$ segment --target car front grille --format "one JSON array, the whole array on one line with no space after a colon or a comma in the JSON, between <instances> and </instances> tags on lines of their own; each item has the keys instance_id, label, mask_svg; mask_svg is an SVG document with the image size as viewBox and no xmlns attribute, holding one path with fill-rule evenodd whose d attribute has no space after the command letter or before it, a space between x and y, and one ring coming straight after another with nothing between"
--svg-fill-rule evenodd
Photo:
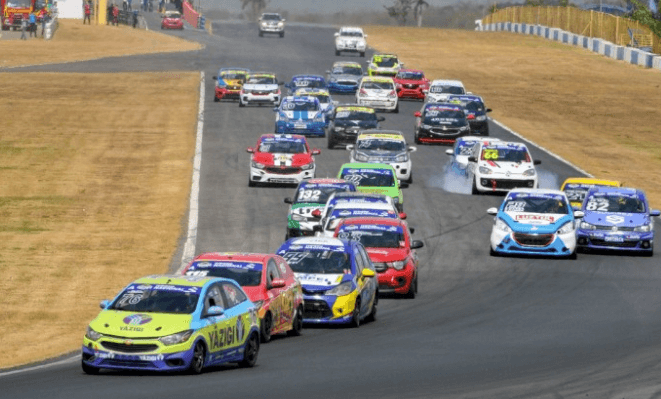
<instances>
[{"instance_id":1,"label":"car front grille","mask_svg":"<svg viewBox=\"0 0 661 399\"><path fill-rule=\"evenodd\" d=\"M514 240L519 244L523 246L537 246L542 247L547 246L553 242L554 238L554 234L532 234L518 233L514 233L513 236Z\"/></svg>"},{"instance_id":2,"label":"car front grille","mask_svg":"<svg viewBox=\"0 0 661 399\"><path fill-rule=\"evenodd\" d=\"M153 363L149 361L133 360L106 359L101 362L102 365L118 367L142 368L146 369L155 367Z\"/></svg>"},{"instance_id":3,"label":"car front grille","mask_svg":"<svg viewBox=\"0 0 661 399\"><path fill-rule=\"evenodd\" d=\"M457 128L448 127L446 128L433 128L429 130L431 134L438 135L455 135L459 133L461 131Z\"/></svg>"},{"instance_id":4,"label":"car front grille","mask_svg":"<svg viewBox=\"0 0 661 399\"><path fill-rule=\"evenodd\" d=\"M418 85L416 84L407 84L403 85L404 88L409 89L417 89L418 87Z\"/></svg>"},{"instance_id":5,"label":"car front grille","mask_svg":"<svg viewBox=\"0 0 661 399\"><path fill-rule=\"evenodd\" d=\"M610 247L619 248L632 248L636 247L638 243L637 241L633 241L615 242L606 241L603 239L590 238L591 243L596 246Z\"/></svg>"},{"instance_id":6,"label":"car front grille","mask_svg":"<svg viewBox=\"0 0 661 399\"><path fill-rule=\"evenodd\" d=\"M373 264L376 271L381 273L386 271L388 268L387 264L385 263L380 263L374 262Z\"/></svg>"},{"instance_id":7,"label":"car front grille","mask_svg":"<svg viewBox=\"0 0 661 399\"><path fill-rule=\"evenodd\" d=\"M498 189L529 188L531 188L535 185L533 180L522 180L500 179L492 179L482 178L482 186L489 188L494 188L494 181L495 183L495 188Z\"/></svg>"},{"instance_id":8,"label":"car front grille","mask_svg":"<svg viewBox=\"0 0 661 399\"><path fill-rule=\"evenodd\" d=\"M101 344L104 348L117 352L128 353L138 353L149 352L157 350L158 346L155 344L131 344L102 341Z\"/></svg>"},{"instance_id":9,"label":"car front grille","mask_svg":"<svg viewBox=\"0 0 661 399\"><path fill-rule=\"evenodd\" d=\"M635 230L635 227L619 227L618 225L616 230L613 230L613 226L596 225L596 230L609 231L607 232L616 231L621 231L630 232Z\"/></svg>"},{"instance_id":10,"label":"car front grille","mask_svg":"<svg viewBox=\"0 0 661 399\"><path fill-rule=\"evenodd\" d=\"M269 167L265 168L266 173L275 174L283 174L281 175L290 174L296 174L301 172L301 169L297 167Z\"/></svg>"},{"instance_id":11,"label":"car front grille","mask_svg":"<svg viewBox=\"0 0 661 399\"><path fill-rule=\"evenodd\" d=\"M353 81L338 81L336 82L338 85L347 86L357 87L357 82Z\"/></svg>"},{"instance_id":12,"label":"car front grille","mask_svg":"<svg viewBox=\"0 0 661 399\"><path fill-rule=\"evenodd\" d=\"M304 317L310 319L317 319L330 317L332 316L332 312L325 300L310 300L306 299L304 309Z\"/></svg>"}]
</instances>

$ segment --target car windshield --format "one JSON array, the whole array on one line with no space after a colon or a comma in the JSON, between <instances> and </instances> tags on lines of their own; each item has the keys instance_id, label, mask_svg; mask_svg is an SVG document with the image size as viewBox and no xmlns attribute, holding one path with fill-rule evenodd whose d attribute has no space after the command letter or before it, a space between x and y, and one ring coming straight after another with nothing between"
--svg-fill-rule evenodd
<instances>
[{"instance_id":1,"label":"car windshield","mask_svg":"<svg viewBox=\"0 0 661 399\"><path fill-rule=\"evenodd\" d=\"M246 76L246 74L242 73L229 72L225 72L220 74L223 79L237 80L245 80Z\"/></svg>"},{"instance_id":2,"label":"car windshield","mask_svg":"<svg viewBox=\"0 0 661 399\"><path fill-rule=\"evenodd\" d=\"M197 287L170 285L132 284L124 290L116 300L112 304L109 309L115 310L135 312L169 313L178 314L190 314L196 309L201 289Z\"/></svg>"},{"instance_id":3,"label":"car windshield","mask_svg":"<svg viewBox=\"0 0 661 399\"><path fill-rule=\"evenodd\" d=\"M572 185L570 184L565 187L564 191L568 198L572 202L583 202L590 187L589 185Z\"/></svg>"},{"instance_id":4,"label":"car windshield","mask_svg":"<svg viewBox=\"0 0 661 399\"><path fill-rule=\"evenodd\" d=\"M402 228L397 226L375 225L356 225L353 224L340 227L337 238L358 241L365 247L370 248L398 248L403 246L405 240Z\"/></svg>"},{"instance_id":5,"label":"car windshield","mask_svg":"<svg viewBox=\"0 0 661 399\"><path fill-rule=\"evenodd\" d=\"M467 141L462 141L457 143L454 151L455 155L468 156L470 155L472 149L475 144L475 142Z\"/></svg>"},{"instance_id":6,"label":"car windshield","mask_svg":"<svg viewBox=\"0 0 661 399\"><path fill-rule=\"evenodd\" d=\"M337 66L332 69L332 74L340 74L349 75L362 76L362 69L361 67L353 66Z\"/></svg>"},{"instance_id":7,"label":"car windshield","mask_svg":"<svg viewBox=\"0 0 661 399\"><path fill-rule=\"evenodd\" d=\"M187 271L185 275L198 276L207 276L228 278L234 280L241 286L257 286L261 284L262 270L262 265L258 263L223 261L198 261L193 263Z\"/></svg>"},{"instance_id":8,"label":"car windshield","mask_svg":"<svg viewBox=\"0 0 661 399\"><path fill-rule=\"evenodd\" d=\"M482 151L481 156L481 160L492 161L517 162L530 162L531 160L527 150L525 148L519 147L506 148L502 147L485 147Z\"/></svg>"},{"instance_id":9,"label":"car windshield","mask_svg":"<svg viewBox=\"0 0 661 399\"><path fill-rule=\"evenodd\" d=\"M363 37L363 35L361 32L357 31L341 31L340 34L341 36L346 37Z\"/></svg>"},{"instance_id":10,"label":"car windshield","mask_svg":"<svg viewBox=\"0 0 661 399\"><path fill-rule=\"evenodd\" d=\"M299 101L285 100L280 108L284 111L317 111L319 108L318 104L312 101Z\"/></svg>"},{"instance_id":11,"label":"car windshield","mask_svg":"<svg viewBox=\"0 0 661 399\"><path fill-rule=\"evenodd\" d=\"M317 88L321 88L325 87L324 81L319 79L298 78L294 78L292 82L295 87Z\"/></svg>"},{"instance_id":12,"label":"car windshield","mask_svg":"<svg viewBox=\"0 0 661 399\"><path fill-rule=\"evenodd\" d=\"M458 119L463 119L466 117L464 112L456 110L447 109L445 110L429 110L425 112L424 123L427 124L433 124L447 121L449 120L454 121Z\"/></svg>"},{"instance_id":13,"label":"car windshield","mask_svg":"<svg viewBox=\"0 0 661 399\"><path fill-rule=\"evenodd\" d=\"M377 66L382 67L392 67L396 66L398 62L396 57L376 56L374 58L374 62Z\"/></svg>"},{"instance_id":14,"label":"car windshield","mask_svg":"<svg viewBox=\"0 0 661 399\"><path fill-rule=\"evenodd\" d=\"M390 187L394 186L394 180L392 172L388 169L343 169L340 177L355 184L356 186L369 187Z\"/></svg>"},{"instance_id":15,"label":"car windshield","mask_svg":"<svg viewBox=\"0 0 661 399\"><path fill-rule=\"evenodd\" d=\"M295 203L312 203L325 204L331 195L336 192L345 192L350 191L352 185L346 184L338 184L333 186L327 185L322 186L320 185L304 185L298 188Z\"/></svg>"},{"instance_id":16,"label":"car windshield","mask_svg":"<svg viewBox=\"0 0 661 399\"><path fill-rule=\"evenodd\" d=\"M8 0L6 4L7 7L16 8L30 8L31 6L31 1L29 0Z\"/></svg>"},{"instance_id":17,"label":"car windshield","mask_svg":"<svg viewBox=\"0 0 661 399\"><path fill-rule=\"evenodd\" d=\"M508 198L503 208L505 212L519 212L534 213L557 214L569 214L569 208L566 202L562 196L555 195L541 196L525 195L527 196L516 196Z\"/></svg>"},{"instance_id":18,"label":"car windshield","mask_svg":"<svg viewBox=\"0 0 661 399\"><path fill-rule=\"evenodd\" d=\"M269 153L278 153L293 154L306 153L307 151L304 143L300 141L280 141L271 140L267 141L262 141L259 147L258 152Z\"/></svg>"},{"instance_id":19,"label":"car windshield","mask_svg":"<svg viewBox=\"0 0 661 399\"><path fill-rule=\"evenodd\" d=\"M374 90L393 90L393 83L391 82L385 82L387 81L381 82L370 81L362 83L362 87L363 89Z\"/></svg>"},{"instance_id":20,"label":"car windshield","mask_svg":"<svg viewBox=\"0 0 661 399\"><path fill-rule=\"evenodd\" d=\"M470 113L483 112L484 110L484 106L481 102L475 101L470 101L462 103L465 109L466 108Z\"/></svg>"},{"instance_id":21,"label":"car windshield","mask_svg":"<svg viewBox=\"0 0 661 399\"><path fill-rule=\"evenodd\" d=\"M444 85L434 85L428 90L432 93L456 94L464 94L464 90L463 88L458 86Z\"/></svg>"},{"instance_id":22,"label":"car windshield","mask_svg":"<svg viewBox=\"0 0 661 399\"><path fill-rule=\"evenodd\" d=\"M275 77L271 76L251 76L247 79L246 83L251 84L259 84L268 85L277 84Z\"/></svg>"},{"instance_id":23,"label":"car windshield","mask_svg":"<svg viewBox=\"0 0 661 399\"><path fill-rule=\"evenodd\" d=\"M422 72L418 72L402 71L404 72L400 72L397 74L397 78L401 79L410 80L421 80L424 78L424 74Z\"/></svg>"},{"instance_id":24,"label":"car windshield","mask_svg":"<svg viewBox=\"0 0 661 399\"><path fill-rule=\"evenodd\" d=\"M324 104L332 102L329 96L328 95L314 94L309 94L312 96L316 97L319 101L320 103L324 103Z\"/></svg>"},{"instance_id":25,"label":"car windshield","mask_svg":"<svg viewBox=\"0 0 661 399\"><path fill-rule=\"evenodd\" d=\"M263 20L273 20L277 21L281 20L281 16L277 14L265 14L261 16Z\"/></svg>"},{"instance_id":26,"label":"car windshield","mask_svg":"<svg viewBox=\"0 0 661 399\"><path fill-rule=\"evenodd\" d=\"M406 151L406 147L405 142L401 141L394 140L378 139L368 138L370 139L364 139L357 141L357 149L366 150L394 151L399 152Z\"/></svg>"},{"instance_id":27,"label":"car windshield","mask_svg":"<svg viewBox=\"0 0 661 399\"><path fill-rule=\"evenodd\" d=\"M627 195L623 193L596 193L590 196L587 201L585 206L585 210L590 211L620 213L646 213L646 208L644 202L640 199L632 195Z\"/></svg>"},{"instance_id":28,"label":"car windshield","mask_svg":"<svg viewBox=\"0 0 661 399\"><path fill-rule=\"evenodd\" d=\"M171 13L166 14L166 18L181 18L181 15L179 13L175 12Z\"/></svg>"},{"instance_id":29,"label":"car windshield","mask_svg":"<svg viewBox=\"0 0 661 399\"><path fill-rule=\"evenodd\" d=\"M289 251L282 255L295 273L318 274L342 274L351 272L351 263L349 257L346 253L338 251Z\"/></svg>"},{"instance_id":30,"label":"car windshield","mask_svg":"<svg viewBox=\"0 0 661 399\"><path fill-rule=\"evenodd\" d=\"M372 112L354 111L338 110L335 116L335 119L357 120L362 121L373 121L377 120L376 113Z\"/></svg>"}]
</instances>

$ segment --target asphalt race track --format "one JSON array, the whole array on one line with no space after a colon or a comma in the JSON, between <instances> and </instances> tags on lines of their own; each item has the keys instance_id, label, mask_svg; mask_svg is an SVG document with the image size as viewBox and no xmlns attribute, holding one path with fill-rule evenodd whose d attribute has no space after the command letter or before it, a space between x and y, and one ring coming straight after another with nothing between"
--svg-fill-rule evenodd
<instances>
[{"instance_id":1,"label":"asphalt race track","mask_svg":"<svg viewBox=\"0 0 661 399\"><path fill-rule=\"evenodd\" d=\"M180 398L184 397L263 398L405 397L532 398L592 397L603 398L658 397L661 354L661 302L659 254L652 258L603 254L579 254L577 260L489 257L488 241L492 222L485 209L501 204L502 196L470 196L470 187L447 171L446 147L421 145L413 155L414 184L403 192L409 223L417 229L413 238L423 240L426 246L420 250L420 290L417 299L383 298L379 303L378 320L355 329L306 328L301 337L280 337L261 347L257 367L243 370L232 365L209 370L200 376L167 375L108 372L95 377L83 374L78 360L0 377L0 398ZM272 252L281 244L285 233L287 208L282 199L294 193L292 188L247 188L248 158L244 148L254 145L260 134L274 131L274 114L271 107L240 107L234 102L213 103L213 77L219 68L233 66L275 71L282 81L297 73L324 73L335 60L361 58L334 57L333 29L290 25L283 40L275 36L258 37L256 25L214 23L214 36L191 30L170 33L204 43L206 47L198 52L141 56L18 69L24 71L99 72L173 70L204 70L207 78L200 198L200 217L196 254L208 251ZM555 187L577 171L538 149L532 148L533 157L542 160L542 187ZM347 150L326 150L326 139L311 139L311 145L323 151L317 158L317 177L334 176L349 156ZM383 127L405 131L408 143L413 143L413 114L422 104L402 101L399 114L387 114ZM513 136L492 123L492 136L515 140ZM497 110L499 100L490 98L488 106ZM341 101L353 101L353 96L334 96ZM174 271L180 259L171 260Z\"/></svg>"}]
</instances>

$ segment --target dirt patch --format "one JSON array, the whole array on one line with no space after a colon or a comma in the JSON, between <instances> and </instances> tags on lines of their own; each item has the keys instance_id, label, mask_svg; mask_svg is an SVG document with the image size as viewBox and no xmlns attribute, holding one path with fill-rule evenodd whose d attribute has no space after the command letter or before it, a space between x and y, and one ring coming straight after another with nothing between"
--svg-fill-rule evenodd
<instances>
[{"instance_id":1,"label":"dirt patch","mask_svg":"<svg viewBox=\"0 0 661 399\"><path fill-rule=\"evenodd\" d=\"M111 298L131 280L146 275L165 272L176 247L189 195L199 93L199 73L175 73L113 74L86 74L24 73L0 74L0 86L13 96L0 98L4 116L0 131L0 271L0 333L3 355L0 359L0 368L48 358L78 348L88 322L97 315L99 298Z\"/></svg>"},{"instance_id":2,"label":"dirt patch","mask_svg":"<svg viewBox=\"0 0 661 399\"><path fill-rule=\"evenodd\" d=\"M126 26L88 25L83 25L81 20L63 19L53 39L48 41L41 38L32 38L26 41L20 40L14 40L0 41L0 67L9 67L78 61L107 57L154 53L190 51L202 48L201 44L153 31L147 31Z\"/></svg>"},{"instance_id":3,"label":"dirt patch","mask_svg":"<svg viewBox=\"0 0 661 399\"><path fill-rule=\"evenodd\" d=\"M597 177L623 181L628 186L642 188L648 193L652 207L661 208L661 159L661 73L614 60L577 48L534 37L501 32L479 32L471 31L409 28L368 27L369 44L379 50L397 53L409 67L423 69L430 78L462 79L468 90L484 97L488 107L495 109L491 116L528 138L549 149Z\"/></svg>"}]
</instances>

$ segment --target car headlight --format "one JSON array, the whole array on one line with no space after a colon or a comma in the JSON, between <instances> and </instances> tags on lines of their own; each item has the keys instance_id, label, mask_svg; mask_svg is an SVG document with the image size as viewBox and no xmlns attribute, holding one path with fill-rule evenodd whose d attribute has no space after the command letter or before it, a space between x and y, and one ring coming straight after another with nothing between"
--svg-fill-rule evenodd
<instances>
[{"instance_id":1,"label":"car headlight","mask_svg":"<svg viewBox=\"0 0 661 399\"><path fill-rule=\"evenodd\" d=\"M476 116L475 120L478 121L485 121L487 119L486 115L479 115L481 116Z\"/></svg>"},{"instance_id":2,"label":"car headlight","mask_svg":"<svg viewBox=\"0 0 661 399\"><path fill-rule=\"evenodd\" d=\"M303 170L308 170L314 168L314 162L310 162L310 163L302 165L301 168Z\"/></svg>"},{"instance_id":3,"label":"car headlight","mask_svg":"<svg viewBox=\"0 0 661 399\"><path fill-rule=\"evenodd\" d=\"M278 27L283 27L284 25L284 23L282 22L278 22Z\"/></svg>"},{"instance_id":4,"label":"car headlight","mask_svg":"<svg viewBox=\"0 0 661 399\"><path fill-rule=\"evenodd\" d=\"M367 162L369 158L366 154L362 153L356 153L355 156L355 160L361 162Z\"/></svg>"},{"instance_id":5,"label":"car headlight","mask_svg":"<svg viewBox=\"0 0 661 399\"><path fill-rule=\"evenodd\" d=\"M387 261L387 265L390 267L392 267L396 270L401 270L405 267L406 263L405 259L400 261L388 262Z\"/></svg>"},{"instance_id":6,"label":"car headlight","mask_svg":"<svg viewBox=\"0 0 661 399\"><path fill-rule=\"evenodd\" d=\"M335 126L334 129L334 131L339 132L341 132L345 130L345 128L343 127Z\"/></svg>"},{"instance_id":7,"label":"car headlight","mask_svg":"<svg viewBox=\"0 0 661 399\"><path fill-rule=\"evenodd\" d=\"M266 165L252 161L251 164L252 167L259 169L264 169Z\"/></svg>"},{"instance_id":8,"label":"car headlight","mask_svg":"<svg viewBox=\"0 0 661 399\"><path fill-rule=\"evenodd\" d=\"M571 233L574 229L574 223L575 222L571 221L566 223L559 229L558 230L558 234L566 234Z\"/></svg>"},{"instance_id":9,"label":"car headlight","mask_svg":"<svg viewBox=\"0 0 661 399\"><path fill-rule=\"evenodd\" d=\"M326 291L326 295L330 295L341 296L347 295L353 291L353 285L351 281L347 281L338 285L330 290Z\"/></svg>"},{"instance_id":10,"label":"car headlight","mask_svg":"<svg viewBox=\"0 0 661 399\"><path fill-rule=\"evenodd\" d=\"M89 339L93 341L96 341L104 335L94 330L89 326L88 325L87 330L85 336Z\"/></svg>"},{"instance_id":11,"label":"car headlight","mask_svg":"<svg viewBox=\"0 0 661 399\"><path fill-rule=\"evenodd\" d=\"M523 175L526 176L534 176L536 173L534 167L523 172Z\"/></svg>"},{"instance_id":12,"label":"car headlight","mask_svg":"<svg viewBox=\"0 0 661 399\"><path fill-rule=\"evenodd\" d=\"M592 230L596 230L596 226L586 222L582 221L581 221L579 225L580 230L581 229Z\"/></svg>"},{"instance_id":13,"label":"car headlight","mask_svg":"<svg viewBox=\"0 0 661 399\"><path fill-rule=\"evenodd\" d=\"M307 221L307 217L304 216L299 214L292 214L291 216L292 220L301 222L303 221Z\"/></svg>"},{"instance_id":14,"label":"car headlight","mask_svg":"<svg viewBox=\"0 0 661 399\"><path fill-rule=\"evenodd\" d=\"M467 125L463 125L465 126L461 126L460 129L462 131L464 131L469 129L471 128Z\"/></svg>"},{"instance_id":15,"label":"car headlight","mask_svg":"<svg viewBox=\"0 0 661 399\"><path fill-rule=\"evenodd\" d=\"M508 226L506 222L500 218L496 218L495 224L494 227L499 230L504 231L502 232L508 233L512 232L512 229Z\"/></svg>"},{"instance_id":16,"label":"car headlight","mask_svg":"<svg viewBox=\"0 0 661 399\"><path fill-rule=\"evenodd\" d=\"M279 120L285 121L285 122L289 120L289 119L286 113L284 112L280 112L278 118L279 116Z\"/></svg>"},{"instance_id":17,"label":"car headlight","mask_svg":"<svg viewBox=\"0 0 661 399\"><path fill-rule=\"evenodd\" d=\"M314 117L313 121L316 122L324 122L324 115L323 111L321 111Z\"/></svg>"},{"instance_id":18,"label":"car headlight","mask_svg":"<svg viewBox=\"0 0 661 399\"><path fill-rule=\"evenodd\" d=\"M651 223L649 224L635 227L634 230L636 232L649 232L653 230L653 224Z\"/></svg>"},{"instance_id":19,"label":"car headlight","mask_svg":"<svg viewBox=\"0 0 661 399\"><path fill-rule=\"evenodd\" d=\"M192 336L194 330L187 330L178 333L159 338L160 342L167 346L184 343Z\"/></svg>"},{"instance_id":20,"label":"car headlight","mask_svg":"<svg viewBox=\"0 0 661 399\"><path fill-rule=\"evenodd\" d=\"M249 89L242 88L242 94L251 94L251 90Z\"/></svg>"},{"instance_id":21,"label":"car headlight","mask_svg":"<svg viewBox=\"0 0 661 399\"><path fill-rule=\"evenodd\" d=\"M395 157L395 161L398 162L406 162L409 160L408 155L407 153L403 153L401 154L400 154Z\"/></svg>"},{"instance_id":22,"label":"car headlight","mask_svg":"<svg viewBox=\"0 0 661 399\"><path fill-rule=\"evenodd\" d=\"M479 173L485 175L491 174L492 172L493 171L489 168L482 166L480 166L479 169Z\"/></svg>"},{"instance_id":23,"label":"car headlight","mask_svg":"<svg viewBox=\"0 0 661 399\"><path fill-rule=\"evenodd\" d=\"M431 125L423 124L421 125L421 129L428 130L432 128L432 126Z\"/></svg>"},{"instance_id":24,"label":"car headlight","mask_svg":"<svg viewBox=\"0 0 661 399\"><path fill-rule=\"evenodd\" d=\"M262 22L261 25L262 27L266 27L269 25L265 22Z\"/></svg>"}]
</instances>

